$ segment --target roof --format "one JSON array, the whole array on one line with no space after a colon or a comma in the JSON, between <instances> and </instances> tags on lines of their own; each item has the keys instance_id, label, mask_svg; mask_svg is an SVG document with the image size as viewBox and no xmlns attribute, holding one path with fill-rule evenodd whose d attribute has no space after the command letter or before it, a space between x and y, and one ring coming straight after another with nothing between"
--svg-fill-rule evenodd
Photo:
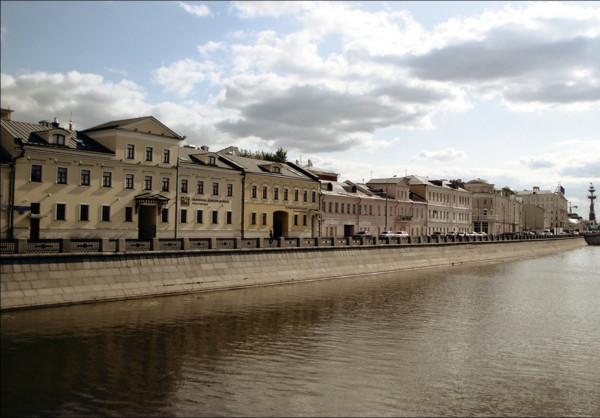
<instances>
[{"instance_id":1,"label":"roof","mask_svg":"<svg viewBox=\"0 0 600 418\"><path fill-rule=\"evenodd\" d=\"M397 177L391 177L393 178L388 178L372 179L367 182L367 185L372 184L394 184L403 183L408 186L408 182L405 178Z\"/></svg>"},{"instance_id":2,"label":"roof","mask_svg":"<svg viewBox=\"0 0 600 418\"><path fill-rule=\"evenodd\" d=\"M1 120L1 126L14 138L20 139L24 145L31 145L51 148L64 149L64 148L89 151L115 154L111 151L80 131L73 131L60 127L56 127L9 120ZM65 145L51 144L38 135L45 132L60 130L65 136Z\"/></svg>"},{"instance_id":3,"label":"roof","mask_svg":"<svg viewBox=\"0 0 600 418\"><path fill-rule=\"evenodd\" d=\"M218 153L205 150L198 148L188 146L179 147L179 161L185 163L202 165L203 166L220 168L227 169L235 169L240 171L244 168L238 165L231 162L221 157ZM208 154L213 155L217 157L214 165L209 165L205 163L201 157Z\"/></svg>"},{"instance_id":4,"label":"roof","mask_svg":"<svg viewBox=\"0 0 600 418\"><path fill-rule=\"evenodd\" d=\"M145 116L141 117L117 120L104 123L85 130L82 132L90 132L103 130L118 129L122 129L126 130L127 127L134 127L131 125L135 125L143 121L151 121L156 124L161 128L168 132L172 137L182 140L183 138L165 125L153 116Z\"/></svg>"},{"instance_id":5,"label":"roof","mask_svg":"<svg viewBox=\"0 0 600 418\"><path fill-rule=\"evenodd\" d=\"M219 154L221 158L229 161L244 169L247 173L262 174L295 178L298 179L311 180L315 180L316 176L310 174L305 172L300 168L288 162L284 163L279 163L271 161L261 160L251 158L232 155L225 155ZM280 167L280 173L272 173L268 168L274 164L279 165Z\"/></svg>"}]
</instances>

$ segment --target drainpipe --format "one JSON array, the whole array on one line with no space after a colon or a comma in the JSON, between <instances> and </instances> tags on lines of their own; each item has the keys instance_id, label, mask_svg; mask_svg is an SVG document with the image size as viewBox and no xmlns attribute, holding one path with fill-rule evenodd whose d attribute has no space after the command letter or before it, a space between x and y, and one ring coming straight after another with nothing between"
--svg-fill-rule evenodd
<instances>
[{"instance_id":1,"label":"drainpipe","mask_svg":"<svg viewBox=\"0 0 600 418\"><path fill-rule=\"evenodd\" d=\"M23 144L21 138L16 138L15 141L18 145L20 149L20 155L14 157L11 167L11 170L9 176L9 184L10 182L9 191L8 225L8 239L13 241L14 237L14 212L15 188L16 166L16 160L20 158L24 157L25 152Z\"/></svg>"},{"instance_id":2,"label":"drainpipe","mask_svg":"<svg viewBox=\"0 0 600 418\"><path fill-rule=\"evenodd\" d=\"M179 157L177 154L176 175L175 189L176 194L175 209L175 216L174 235L174 239L177 239L178 231L178 213L179 191L180 187L179 180L180 182L179 175Z\"/></svg>"},{"instance_id":3,"label":"drainpipe","mask_svg":"<svg viewBox=\"0 0 600 418\"><path fill-rule=\"evenodd\" d=\"M241 207L241 225L240 223L241 231L240 229L241 235L241 239L245 238L244 232L245 226L245 184L246 174L245 170L242 170L242 186Z\"/></svg>"}]
</instances>

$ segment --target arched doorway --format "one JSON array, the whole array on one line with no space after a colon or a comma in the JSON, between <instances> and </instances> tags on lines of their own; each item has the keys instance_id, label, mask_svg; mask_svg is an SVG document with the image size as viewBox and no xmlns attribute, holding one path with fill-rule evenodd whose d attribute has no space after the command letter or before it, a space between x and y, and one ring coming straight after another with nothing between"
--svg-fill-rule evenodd
<instances>
[{"instance_id":1,"label":"arched doorway","mask_svg":"<svg viewBox=\"0 0 600 418\"><path fill-rule=\"evenodd\" d=\"M288 232L288 228L289 216L287 212L283 211L277 211L273 213L273 234L275 239L281 236L286 237Z\"/></svg>"}]
</instances>

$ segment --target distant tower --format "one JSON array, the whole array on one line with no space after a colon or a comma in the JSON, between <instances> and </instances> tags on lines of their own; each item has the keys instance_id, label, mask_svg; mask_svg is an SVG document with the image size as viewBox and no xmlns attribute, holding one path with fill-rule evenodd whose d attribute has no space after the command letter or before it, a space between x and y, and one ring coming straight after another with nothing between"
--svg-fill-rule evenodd
<instances>
[{"instance_id":1,"label":"distant tower","mask_svg":"<svg viewBox=\"0 0 600 418\"><path fill-rule=\"evenodd\" d=\"M589 200L590 198L590 203L589 220L594 222L594 224L596 219L595 215L594 206L594 201L596 198L595 194L594 196L595 189L592 183L590 183L590 187L589 189L590 195L588 195Z\"/></svg>"}]
</instances>

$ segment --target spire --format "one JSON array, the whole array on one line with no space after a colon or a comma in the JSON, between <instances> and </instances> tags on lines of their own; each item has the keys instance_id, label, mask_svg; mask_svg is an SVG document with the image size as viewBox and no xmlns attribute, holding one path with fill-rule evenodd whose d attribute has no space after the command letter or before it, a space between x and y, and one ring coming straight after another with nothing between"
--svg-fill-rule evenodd
<instances>
[{"instance_id":1,"label":"spire","mask_svg":"<svg viewBox=\"0 0 600 418\"><path fill-rule=\"evenodd\" d=\"M73 124L72 115L72 111L70 114L69 126L69 130L72 131L73 129Z\"/></svg>"}]
</instances>

